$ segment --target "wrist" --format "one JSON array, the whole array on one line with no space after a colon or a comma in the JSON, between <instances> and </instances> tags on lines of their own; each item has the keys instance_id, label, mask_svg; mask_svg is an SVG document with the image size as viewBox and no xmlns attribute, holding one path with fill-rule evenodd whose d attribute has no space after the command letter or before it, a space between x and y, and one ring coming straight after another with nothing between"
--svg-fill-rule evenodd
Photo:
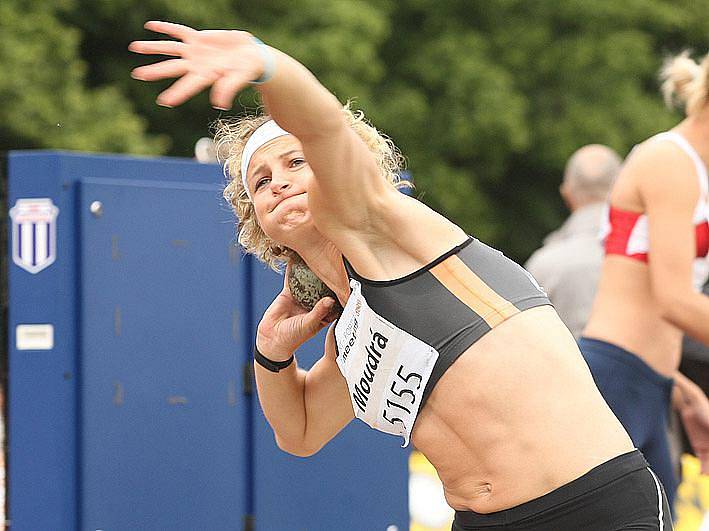
<instances>
[{"instance_id":1,"label":"wrist","mask_svg":"<svg viewBox=\"0 0 709 531\"><path fill-rule=\"evenodd\" d=\"M275 362L280 362L288 360L296 350L297 346L291 348L287 345L282 345L280 341L272 341L267 335L263 335L258 329L257 331L254 348L260 354Z\"/></svg>"},{"instance_id":2,"label":"wrist","mask_svg":"<svg viewBox=\"0 0 709 531\"><path fill-rule=\"evenodd\" d=\"M294 362L294 354L290 354L289 358L282 360L275 360L262 354L259 350L256 344L254 346L254 361L261 366L271 372L277 373L289 367Z\"/></svg>"},{"instance_id":3,"label":"wrist","mask_svg":"<svg viewBox=\"0 0 709 531\"><path fill-rule=\"evenodd\" d=\"M258 52L263 63L263 68L259 77L249 82L254 85L259 85L267 82L273 77L276 68L275 61L275 56L269 47L256 37L252 36L254 43L257 47Z\"/></svg>"}]
</instances>

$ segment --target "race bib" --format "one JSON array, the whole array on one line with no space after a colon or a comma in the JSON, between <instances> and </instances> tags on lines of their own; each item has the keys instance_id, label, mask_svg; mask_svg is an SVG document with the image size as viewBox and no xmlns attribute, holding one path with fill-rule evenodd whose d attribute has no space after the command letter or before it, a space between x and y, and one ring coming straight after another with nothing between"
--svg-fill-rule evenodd
<instances>
[{"instance_id":1,"label":"race bib","mask_svg":"<svg viewBox=\"0 0 709 531\"><path fill-rule=\"evenodd\" d=\"M410 436L421 402L423 393L439 354L435 349L389 322L374 312L368 305L361 292L361 284L355 280L350 280L351 295L335 328L335 336L338 349L337 363L347 383L355 415L373 428L386 433L403 436L403 448L409 444Z\"/></svg>"}]
</instances>

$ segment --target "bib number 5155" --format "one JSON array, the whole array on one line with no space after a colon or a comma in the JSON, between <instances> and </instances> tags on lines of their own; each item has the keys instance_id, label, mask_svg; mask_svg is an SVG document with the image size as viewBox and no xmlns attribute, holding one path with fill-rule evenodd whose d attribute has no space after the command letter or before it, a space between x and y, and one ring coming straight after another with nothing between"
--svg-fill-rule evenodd
<instances>
[{"instance_id":1,"label":"bib number 5155","mask_svg":"<svg viewBox=\"0 0 709 531\"><path fill-rule=\"evenodd\" d=\"M411 416L411 410L408 406L412 406L416 403L417 395L416 391L420 390L422 382L422 376L414 372L410 372L405 375L402 372L405 367L401 364L389 390L389 396L386 401L386 406L382 413L383 418L393 425L398 422L404 427L405 423L401 418L393 415L397 414L401 415L401 410Z\"/></svg>"}]
</instances>

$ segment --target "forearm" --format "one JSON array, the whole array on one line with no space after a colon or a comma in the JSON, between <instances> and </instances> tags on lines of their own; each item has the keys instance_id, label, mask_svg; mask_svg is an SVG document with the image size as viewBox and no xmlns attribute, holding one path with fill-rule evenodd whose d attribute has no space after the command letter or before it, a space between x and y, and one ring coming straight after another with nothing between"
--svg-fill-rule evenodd
<instances>
[{"instance_id":1,"label":"forearm","mask_svg":"<svg viewBox=\"0 0 709 531\"><path fill-rule=\"evenodd\" d=\"M305 391L306 371L297 368L296 362L277 373L271 372L255 362L255 373L258 397L265 416L274 432L279 447L291 453L298 453L298 448L304 445L306 425L305 400L304 402Z\"/></svg>"},{"instance_id":2,"label":"forearm","mask_svg":"<svg viewBox=\"0 0 709 531\"><path fill-rule=\"evenodd\" d=\"M709 344L709 297L700 293L691 291L677 297L672 301L668 301L663 305L665 309L664 316L666 319L692 337L708 346Z\"/></svg>"},{"instance_id":3,"label":"forearm","mask_svg":"<svg viewBox=\"0 0 709 531\"><path fill-rule=\"evenodd\" d=\"M671 400L673 409L680 412L685 404L681 389L685 388L693 383L677 369L672 376L674 383L672 391Z\"/></svg>"},{"instance_id":4,"label":"forearm","mask_svg":"<svg viewBox=\"0 0 709 531\"><path fill-rule=\"evenodd\" d=\"M334 131L344 126L342 107L338 101L315 77L307 68L286 54L269 47L274 59L273 77L264 84L256 85L262 96L268 112L282 127L303 141L313 136L329 136Z\"/></svg>"}]
</instances>

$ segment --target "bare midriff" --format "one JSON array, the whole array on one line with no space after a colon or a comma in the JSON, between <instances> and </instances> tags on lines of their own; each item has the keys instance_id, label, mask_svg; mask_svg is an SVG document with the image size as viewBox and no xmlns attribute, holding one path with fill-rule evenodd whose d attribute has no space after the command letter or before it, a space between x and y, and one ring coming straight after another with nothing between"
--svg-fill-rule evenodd
<instances>
[{"instance_id":1,"label":"bare midriff","mask_svg":"<svg viewBox=\"0 0 709 531\"><path fill-rule=\"evenodd\" d=\"M488 513L510 508L539 497L581 476L596 466L633 449L633 444L600 395L573 338L551 307L545 306L525 311L509 319L489 332L473 345L450 367L439 381L419 415L412 436L412 441L434 466L443 484L447 501L454 509Z\"/></svg>"},{"instance_id":2,"label":"bare midriff","mask_svg":"<svg viewBox=\"0 0 709 531\"><path fill-rule=\"evenodd\" d=\"M600 282L591 315L583 334L583 336L608 342L632 352L660 374L670 378L680 365L682 332L663 318L660 312L658 304L653 296L648 264L628 257L614 255L610 255L605 258Z\"/></svg>"}]
</instances>

